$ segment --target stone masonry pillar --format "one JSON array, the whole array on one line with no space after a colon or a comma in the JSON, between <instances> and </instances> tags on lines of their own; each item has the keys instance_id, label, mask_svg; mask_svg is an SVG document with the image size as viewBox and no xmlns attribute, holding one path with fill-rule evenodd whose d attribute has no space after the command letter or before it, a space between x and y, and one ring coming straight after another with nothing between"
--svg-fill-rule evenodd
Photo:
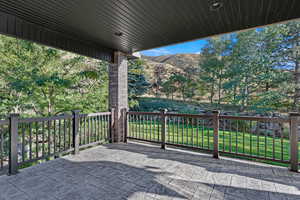
<instances>
[{"instance_id":1,"label":"stone masonry pillar","mask_svg":"<svg viewBox=\"0 0 300 200\"><path fill-rule=\"evenodd\" d=\"M109 66L109 108L114 109L114 113L112 117L114 118L112 126L112 142L123 142L125 133L124 120L123 122L124 117L122 113L123 109L128 109L128 73L127 56L121 52L115 52L113 62Z\"/></svg>"}]
</instances>

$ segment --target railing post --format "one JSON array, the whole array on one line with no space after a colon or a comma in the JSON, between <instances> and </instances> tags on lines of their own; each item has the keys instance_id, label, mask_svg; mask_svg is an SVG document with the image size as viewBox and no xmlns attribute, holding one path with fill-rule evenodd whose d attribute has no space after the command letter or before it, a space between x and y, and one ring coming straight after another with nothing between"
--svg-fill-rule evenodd
<instances>
[{"instance_id":1,"label":"railing post","mask_svg":"<svg viewBox=\"0 0 300 200\"><path fill-rule=\"evenodd\" d=\"M298 142L299 138L298 133L299 118L300 114L298 113L290 113L290 161L291 167L290 165L290 170L294 172L298 172Z\"/></svg>"},{"instance_id":2,"label":"railing post","mask_svg":"<svg viewBox=\"0 0 300 200\"><path fill-rule=\"evenodd\" d=\"M166 147L166 132L167 130L166 131L167 126L166 128L167 120L166 114L167 110L166 109L162 109L164 110L161 110L160 114L161 120L161 149L165 149Z\"/></svg>"},{"instance_id":3,"label":"railing post","mask_svg":"<svg viewBox=\"0 0 300 200\"><path fill-rule=\"evenodd\" d=\"M115 125L115 108L111 108L110 110L111 114L110 126L109 137L109 143L113 143L114 141Z\"/></svg>"},{"instance_id":4,"label":"railing post","mask_svg":"<svg viewBox=\"0 0 300 200\"><path fill-rule=\"evenodd\" d=\"M215 111L211 112L213 113L213 128L214 130L213 134L214 132L213 143L214 141L213 158L214 158L218 159L219 157L219 119L220 111Z\"/></svg>"},{"instance_id":5,"label":"railing post","mask_svg":"<svg viewBox=\"0 0 300 200\"><path fill-rule=\"evenodd\" d=\"M123 121L124 135L124 143L127 143L128 129L128 124L127 109L125 108L123 109L122 110L122 117Z\"/></svg>"},{"instance_id":6,"label":"railing post","mask_svg":"<svg viewBox=\"0 0 300 200\"><path fill-rule=\"evenodd\" d=\"M72 125L73 124L72 128L73 132L72 131L73 139L73 144L74 152L72 153L76 154L79 154L79 132L78 134L79 126L79 115L80 111L78 110L74 110L73 112L72 110L73 117L73 121Z\"/></svg>"},{"instance_id":7,"label":"railing post","mask_svg":"<svg viewBox=\"0 0 300 200\"><path fill-rule=\"evenodd\" d=\"M19 114L11 114L9 117L9 133L10 131L9 138L10 145L9 152L9 175L13 175L17 174L18 170L18 146L17 148L18 140L18 122Z\"/></svg>"}]
</instances>

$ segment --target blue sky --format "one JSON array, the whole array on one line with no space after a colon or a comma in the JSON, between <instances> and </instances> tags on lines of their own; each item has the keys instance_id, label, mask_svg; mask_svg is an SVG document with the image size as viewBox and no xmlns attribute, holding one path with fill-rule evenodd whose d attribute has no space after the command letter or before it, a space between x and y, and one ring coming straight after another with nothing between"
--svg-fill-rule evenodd
<instances>
[{"instance_id":1,"label":"blue sky","mask_svg":"<svg viewBox=\"0 0 300 200\"><path fill-rule=\"evenodd\" d=\"M143 55L150 56L156 56L173 54L186 53L200 53L202 48L206 43L206 40L202 40L204 39L200 40L197 40L173 45L157 48L139 52Z\"/></svg>"}]
</instances>

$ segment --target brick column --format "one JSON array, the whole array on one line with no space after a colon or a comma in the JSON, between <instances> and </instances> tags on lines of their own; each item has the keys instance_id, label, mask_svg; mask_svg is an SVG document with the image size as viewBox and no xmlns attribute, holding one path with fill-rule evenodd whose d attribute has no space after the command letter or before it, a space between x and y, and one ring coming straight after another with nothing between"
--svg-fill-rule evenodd
<instances>
[{"instance_id":1,"label":"brick column","mask_svg":"<svg viewBox=\"0 0 300 200\"><path fill-rule=\"evenodd\" d=\"M128 73L127 56L120 52L114 52L114 62L110 64L109 69L109 107L114 109L114 122L112 125L112 142L123 142L124 140L125 130L123 118L122 110L128 109Z\"/></svg>"}]
</instances>

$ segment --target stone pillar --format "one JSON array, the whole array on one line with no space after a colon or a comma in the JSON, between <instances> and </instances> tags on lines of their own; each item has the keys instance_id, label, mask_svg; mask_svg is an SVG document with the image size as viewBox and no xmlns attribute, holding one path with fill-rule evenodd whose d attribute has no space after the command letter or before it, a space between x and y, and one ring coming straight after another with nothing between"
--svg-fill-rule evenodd
<instances>
[{"instance_id":1,"label":"stone pillar","mask_svg":"<svg viewBox=\"0 0 300 200\"><path fill-rule=\"evenodd\" d=\"M128 73L127 56L121 52L114 52L114 61L110 64L109 69L109 107L114 108L114 112L112 117L114 117L114 122L112 125L112 142L123 142L124 140L125 130L123 118L125 117L122 111L125 109L128 109Z\"/></svg>"}]
</instances>

